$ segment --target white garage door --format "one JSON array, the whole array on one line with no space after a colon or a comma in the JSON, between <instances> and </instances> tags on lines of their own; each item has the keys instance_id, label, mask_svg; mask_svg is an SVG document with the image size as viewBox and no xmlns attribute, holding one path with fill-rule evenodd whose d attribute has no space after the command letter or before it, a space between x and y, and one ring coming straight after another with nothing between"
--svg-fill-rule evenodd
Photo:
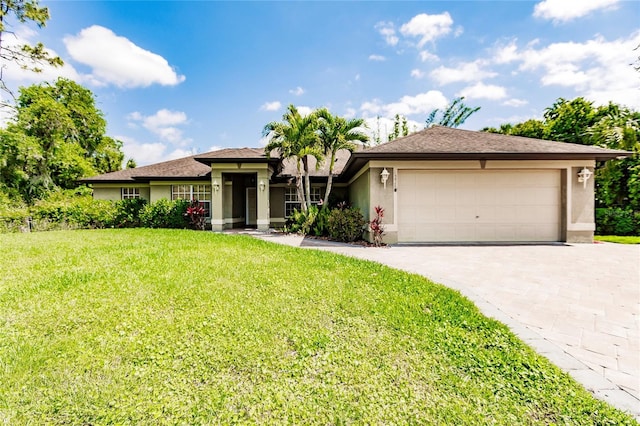
<instances>
[{"instance_id":1,"label":"white garage door","mask_svg":"<svg viewBox=\"0 0 640 426\"><path fill-rule=\"evenodd\" d=\"M537 242L558 241L560 237L560 170L488 171L428 171L400 170L398 174L398 242Z\"/></svg>"}]
</instances>

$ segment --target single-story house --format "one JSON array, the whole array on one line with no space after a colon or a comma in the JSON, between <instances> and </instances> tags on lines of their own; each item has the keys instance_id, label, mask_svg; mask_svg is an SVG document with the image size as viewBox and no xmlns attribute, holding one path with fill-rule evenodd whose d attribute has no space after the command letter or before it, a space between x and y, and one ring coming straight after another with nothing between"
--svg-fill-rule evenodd
<instances>
[{"instance_id":1,"label":"single-story house","mask_svg":"<svg viewBox=\"0 0 640 426\"><path fill-rule=\"evenodd\" d=\"M594 234L594 170L596 163L629 155L629 152L575 144L434 126L389 142L358 150L354 153L340 152L334 172L334 190L361 210L367 220L374 216L374 206L385 208L385 242L392 243L488 242L591 242ZM161 199L196 199L204 202L212 229L217 232L229 228L253 226L260 230L283 226L294 208L300 208L295 185L296 165L292 159L283 159L275 155L267 157L262 148L229 148L136 168L113 172L81 180L92 185L95 198L114 200L140 197L152 202ZM327 164L318 169L312 167L311 183L313 200L320 203L326 183Z\"/></svg>"}]
</instances>

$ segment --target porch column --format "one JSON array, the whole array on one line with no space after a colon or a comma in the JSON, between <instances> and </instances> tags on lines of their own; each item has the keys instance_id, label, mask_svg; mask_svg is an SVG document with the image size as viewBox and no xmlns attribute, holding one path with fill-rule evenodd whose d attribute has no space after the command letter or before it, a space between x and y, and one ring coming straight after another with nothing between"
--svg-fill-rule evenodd
<instances>
[{"instance_id":1,"label":"porch column","mask_svg":"<svg viewBox=\"0 0 640 426\"><path fill-rule=\"evenodd\" d=\"M261 231L268 231L270 226L269 203L269 171L265 169L257 171L257 180L256 184L257 188L257 229Z\"/></svg>"},{"instance_id":2,"label":"porch column","mask_svg":"<svg viewBox=\"0 0 640 426\"><path fill-rule=\"evenodd\" d=\"M211 205L211 219L212 231L221 232L224 226L223 209L223 199L224 183L222 179L221 171L212 168L211 178L212 190L211 194L212 198Z\"/></svg>"}]
</instances>

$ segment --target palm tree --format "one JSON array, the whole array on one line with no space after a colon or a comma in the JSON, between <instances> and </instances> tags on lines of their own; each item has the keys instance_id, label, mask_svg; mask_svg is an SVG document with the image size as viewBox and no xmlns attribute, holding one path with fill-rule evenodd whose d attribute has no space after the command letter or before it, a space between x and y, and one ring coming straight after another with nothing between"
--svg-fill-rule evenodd
<instances>
[{"instance_id":1,"label":"palm tree","mask_svg":"<svg viewBox=\"0 0 640 426\"><path fill-rule=\"evenodd\" d=\"M425 123L425 128L427 128L434 124L437 124L443 126L456 128L464 123L469 116L478 111L480 107L471 108L463 103L464 97L458 97L442 111L439 109L432 110ZM440 114L440 118L436 117Z\"/></svg>"},{"instance_id":2,"label":"palm tree","mask_svg":"<svg viewBox=\"0 0 640 426\"><path fill-rule=\"evenodd\" d=\"M364 120L360 118L347 120L343 117L335 116L329 112L325 107L318 110L314 113L318 120L319 141L325 156L329 158L329 172L324 200L323 209L328 206L328 199L332 188L333 174L337 152L343 148L352 152L356 149L356 141L364 143L368 142L369 138L366 134L362 133L362 129L365 125Z\"/></svg>"},{"instance_id":3,"label":"palm tree","mask_svg":"<svg viewBox=\"0 0 640 426\"><path fill-rule=\"evenodd\" d=\"M318 137L316 133L316 118L314 114L303 117L294 105L289 105L282 122L272 122L265 125L262 134L269 139L264 151L268 158L272 150L278 150L282 159L296 158L297 172L296 181L298 197L301 202L301 210L306 211L311 204L309 168L309 156L314 156L318 164L322 159L322 153L318 146ZM305 191L302 187L303 183L302 174L304 174L304 181Z\"/></svg>"}]
</instances>

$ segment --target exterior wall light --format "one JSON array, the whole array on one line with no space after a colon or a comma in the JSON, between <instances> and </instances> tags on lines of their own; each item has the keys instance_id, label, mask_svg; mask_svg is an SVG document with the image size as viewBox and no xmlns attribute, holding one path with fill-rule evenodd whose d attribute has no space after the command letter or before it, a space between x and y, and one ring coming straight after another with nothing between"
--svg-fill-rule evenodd
<instances>
[{"instance_id":1,"label":"exterior wall light","mask_svg":"<svg viewBox=\"0 0 640 426\"><path fill-rule=\"evenodd\" d=\"M386 184L390 174L387 170L388 169L384 168L380 175L381 179L381 183L383 184L385 189L386 189Z\"/></svg>"},{"instance_id":2,"label":"exterior wall light","mask_svg":"<svg viewBox=\"0 0 640 426\"><path fill-rule=\"evenodd\" d=\"M594 174L586 167L584 167L578 174L578 182L583 183L583 187L586 188L587 182L591 177Z\"/></svg>"},{"instance_id":3,"label":"exterior wall light","mask_svg":"<svg viewBox=\"0 0 640 426\"><path fill-rule=\"evenodd\" d=\"M213 188L215 192L218 192L220 188L220 185L216 179L213 183Z\"/></svg>"},{"instance_id":4,"label":"exterior wall light","mask_svg":"<svg viewBox=\"0 0 640 426\"><path fill-rule=\"evenodd\" d=\"M262 180L260 180L259 185L260 191L264 191L266 186L265 182Z\"/></svg>"}]
</instances>

